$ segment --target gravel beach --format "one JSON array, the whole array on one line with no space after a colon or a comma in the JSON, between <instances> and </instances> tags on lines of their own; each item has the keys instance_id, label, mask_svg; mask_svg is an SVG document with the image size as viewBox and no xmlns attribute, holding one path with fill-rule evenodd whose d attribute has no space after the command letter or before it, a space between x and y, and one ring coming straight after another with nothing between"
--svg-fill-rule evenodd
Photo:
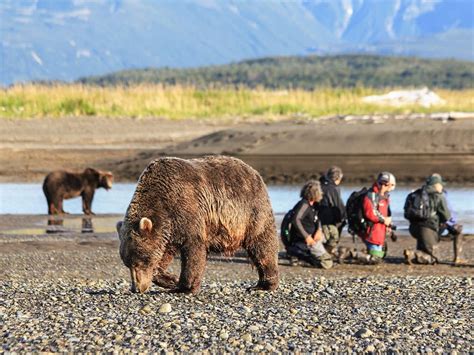
<instances>
[{"instance_id":1,"label":"gravel beach","mask_svg":"<svg viewBox=\"0 0 474 355\"><path fill-rule=\"evenodd\" d=\"M63 226L49 225L45 215L0 215L0 308L1 352L198 352L307 352L474 353L473 317L474 236L467 236L463 254L469 263L462 267L452 267L452 242L440 242L442 262L435 266L408 266L403 263L403 249L415 246L415 240L401 231L398 243L389 242L389 255L382 265L337 264L330 270L288 265L288 260L280 260L281 287L270 293L245 291L257 282L257 273L243 253L230 257L210 254L200 295L194 296L176 295L154 286L148 294L131 294L129 272L120 259L115 224L123 216L115 215L93 216L93 233L81 233L82 215L68 215ZM87 166L112 170L118 181L133 181L152 158L164 152L174 155L224 153L241 156L270 182L300 182L338 163L346 173L345 181L365 181L382 168L392 171L402 181L418 181L434 171L441 171L450 181L473 182L473 120L436 120L424 118L361 118L361 122L338 117L319 121L255 122L170 121L157 119L63 118L3 121L0 132L0 182L40 182L49 171L57 169L82 169ZM361 248L347 236L342 239L342 245ZM171 271L179 273L179 258L171 264ZM380 138L385 143L380 152Z\"/></svg>"},{"instance_id":2,"label":"gravel beach","mask_svg":"<svg viewBox=\"0 0 474 355\"><path fill-rule=\"evenodd\" d=\"M2 352L125 351L165 351L262 352L285 351L428 352L470 353L474 352L473 315L474 238L467 236L465 250L469 263L466 267L454 267L449 264L452 254L451 242L441 242L443 262L436 266L408 266L402 263L402 249L415 244L411 237L402 234L397 243L390 242L390 256L383 265L371 266L351 264L337 265L329 271L301 266L289 266L286 260L280 260L281 286L273 293L245 291L257 281L256 271L251 268L245 256L240 253L233 257L210 255L201 292L198 296L175 295L153 286L150 293L140 295L131 293L128 272L119 258L117 237L114 232L88 233L73 232L54 234L11 234L11 228L39 226L47 216L0 216L0 325L2 332ZM173 272L179 272L179 260L175 259L171 268ZM100 219L113 220L115 216L96 216L96 226ZM352 246L351 238L345 237L342 244Z\"/></svg>"}]
</instances>

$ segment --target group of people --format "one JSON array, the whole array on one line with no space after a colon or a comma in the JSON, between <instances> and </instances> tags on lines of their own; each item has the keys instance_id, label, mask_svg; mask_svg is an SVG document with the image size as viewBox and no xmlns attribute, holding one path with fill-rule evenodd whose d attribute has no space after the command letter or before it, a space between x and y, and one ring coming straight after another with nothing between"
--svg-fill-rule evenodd
<instances>
[{"instance_id":1,"label":"group of people","mask_svg":"<svg viewBox=\"0 0 474 355\"><path fill-rule=\"evenodd\" d=\"M387 238L397 241L392 222L392 214L390 208L390 192L396 188L396 178L391 172L381 172L371 187L352 194L345 205L341 196L340 185L343 178L343 172L338 166L332 166L320 180L309 180L302 188L300 194L301 199L287 214L282 225L282 237L291 265L297 264L301 261L327 269L332 267L335 261L342 263L349 260L366 264L377 264L383 261L387 253L386 242ZM422 187L409 195L405 204L405 217L410 221L409 232L417 241L415 250L405 249L404 254L406 263L435 264L439 261L436 245L440 240L441 235L447 230L454 243L454 263L459 264L466 262L461 258L462 244L462 226L457 223L449 208L444 187L445 183L439 174L431 174ZM339 246L342 230L347 223L349 232L356 238L361 238L365 246L364 250ZM288 231L284 233L284 224Z\"/></svg>"}]
</instances>

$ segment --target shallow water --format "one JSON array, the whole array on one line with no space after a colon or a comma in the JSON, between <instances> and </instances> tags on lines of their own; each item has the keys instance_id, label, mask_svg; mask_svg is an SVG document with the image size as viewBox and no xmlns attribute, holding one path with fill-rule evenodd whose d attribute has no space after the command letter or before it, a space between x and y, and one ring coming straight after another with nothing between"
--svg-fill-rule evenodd
<instances>
[{"instance_id":1,"label":"shallow water","mask_svg":"<svg viewBox=\"0 0 474 355\"><path fill-rule=\"evenodd\" d=\"M0 214L47 214L47 207L41 184L18 184L2 183L0 187ZM135 189L135 184L127 183L115 183L112 190L97 189L93 204L93 211L98 214L124 214ZM474 233L474 187L450 187L449 192L449 199L455 211L458 221L463 224L465 233ZM286 186L269 186L269 194L275 214L280 217L298 201L300 186L288 185ZM403 217L403 205L407 194L418 185L398 187L391 195L391 206L395 224L401 229L407 229L407 224ZM64 204L65 211L75 214L82 214L81 198L76 198L71 200L66 200ZM341 186L342 193L344 202L352 191L359 189L363 186Z\"/></svg>"}]
</instances>

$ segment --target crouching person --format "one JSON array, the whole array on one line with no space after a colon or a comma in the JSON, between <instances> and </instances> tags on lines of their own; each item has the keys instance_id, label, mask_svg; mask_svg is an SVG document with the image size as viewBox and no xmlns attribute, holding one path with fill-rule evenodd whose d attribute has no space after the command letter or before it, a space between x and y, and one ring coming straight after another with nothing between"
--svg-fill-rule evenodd
<instances>
[{"instance_id":1,"label":"crouching person","mask_svg":"<svg viewBox=\"0 0 474 355\"><path fill-rule=\"evenodd\" d=\"M322 229L326 240L325 245L326 250L336 258L338 255L338 246L343 228L345 223L346 215L346 209L341 197L341 192L339 186L342 180L343 176L341 168L334 166L327 171L326 175L322 176L320 180L323 192L323 198L319 204L318 215L322 225Z\"/></svg>"},{"instance_id":2,"label":"crouching person","mask_svg":"<svg viewBox=\"0 0 474 355\"><path fill-rule=\"evenodd\" d=\"M290 229L290 243L287 248L287 252L291 257L295 257L312 265L328 269L334 265L331 257L327 252L324 246L325 239L318 219L317 209L318 205L322 198L322 192L320 182L312 180L304 185L300 194L301 200L297 203L293 209L294 212Z\"/></svg>"},{"instance_id":3,"label":"crouching person","mask_svg":"<svg viewBox=\"0 0 474 355\"><path fill-rule=\"evenodd\" d=\"M385 247L386 237L391 236L394 241L394 235L391 228L392 222L390 206L389 192L395 189L396 181L394 175L388 172L381 172L378 176L376 181L363 197L361 203L361 207L364 223L359 235L364 242L367 251L341 250L340 255L340 261L351 258L363 264L377 264L383 261L386 252Z\"/></svg>"},{"instance_id":4,"label":"crouching person","mask_svg":"<svg viewBox=\"0 0 474 355\"><path fill-rule=\"evenodd\" d=\"M414 192L419 194L419 202L413 202L414 210L420 210L419 215L415 215L415 213L409 214L410 210L407 202L405 209L405 216L410 222L409 230L411 235L417 239L416 250L405 249L404 253L405 261L409 264L415 262L421 264L434 264L438 263L439 257L436 252L436 246L440 240L439 233L440 224L445 224L450 220L451 216L443 190L444 183L440 174L433 174L427 180L425 185L420 189ZM460 235L461 231L455 231ZM421 203L424 199L426 203Z\"/></svg>"}]
</instances>

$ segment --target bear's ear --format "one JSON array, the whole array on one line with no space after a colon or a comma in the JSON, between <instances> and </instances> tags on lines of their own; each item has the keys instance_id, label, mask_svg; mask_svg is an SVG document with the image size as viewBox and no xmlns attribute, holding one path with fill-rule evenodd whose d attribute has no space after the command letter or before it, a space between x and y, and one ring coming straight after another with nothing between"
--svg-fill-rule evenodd
<instances>
[{"instance_id":1,"label":"bear's ear","mask_svg":"<svg viewBox=\"0 0 474 355\"><path fill-rule=\"evenodd\" d=\"M123 224L123 221L118 221L116 225L116 229L119 234L120 234L120 231Z\"/></svg>"},{"instance_id":2,"label":"bear's ear","mask_svg":"<svg viewBox=\"0 0 474 355\"><path fill-rule=\"evenodd\" d=\"M153 225L151 220L149 218L143 217L140 221L139 228L141 232L145 232L150 233L152 230Z\"/></svg>"}]
</instances>

